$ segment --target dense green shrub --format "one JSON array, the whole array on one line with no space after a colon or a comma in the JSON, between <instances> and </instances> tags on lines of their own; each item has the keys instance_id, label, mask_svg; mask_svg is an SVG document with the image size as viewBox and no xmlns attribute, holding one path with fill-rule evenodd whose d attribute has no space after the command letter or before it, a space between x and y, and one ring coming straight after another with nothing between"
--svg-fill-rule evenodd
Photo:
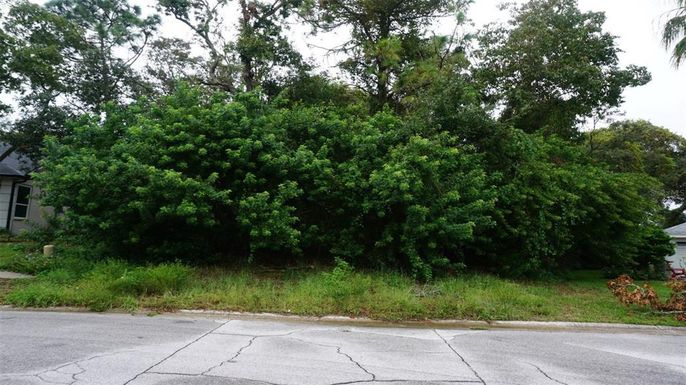
<instances>
[{"instance_id":1,"label":"dense green shrub","mask_svg":"<svg viewBox=\"0 0 686 385\"><path fill-rule=\"evenodd\" d=\"M218 96L207 98L197 90L182 88L174 95L153 103L140 102L122 110L110 110L104 123L93 117L84 117L65 140L49 142L40 180L46 192L45 202L56 207L67 207L66 224L92 242L128 258L197 260L212 257L235 260L269 257L282 259L301 256L328 259L336 255L358 264L404 268L421 278L430 278L434 269L444 269L459 261L458 250L472 239L474 228L491 223L485 213L492 205L492 198L479 157L467 146L460 146L458 138L442 134L425 137L406 126L400 118L385 111L370 117L340 109L317 107L278 108L260 101L258 94L246 94L229 103Z\"/></svg>"},{"instance_id":2,"label":"dense green shrub","mask_svg":"<svg viewBox=\"0 0 686 385\"><path fill-rule=\"evenodd\" d=\"M646 175L613 172L594 164L580 147L552 137L545 137L513 131L506 141L501 141L493 152L489 166L494 183L497 187L497 203L492 215L498 225L478 235L474 255L483 255L490 266L507 275L538 275L575 268L611 268L625 271L666 256L662 251L669 248L669 239L649 240L643 234L665 233L656 226L659 183ZM470 260L472 266L480 261Z\"/></svg>"},{"instance_id":3,"label":"dense green shrub","mask_svg":"<svg viewBox=\"0 0 686 385\"><path fill-rule=\"evenodd\" d=\"M123 109L110 109L105 120L84 116L66 139L48 142L42 173L38 177L46 193L45 202L56 207L68 207L63 225L87 243L116 256L144 262L169 260L234 262L260 260L283 264L299 259L330 261L337 257L354 265L402 269L421 279L470 266L516 276L554 273L577 267L609 268L630 271L655 263L669 247L669 242L654 225L659 183L645 175L613 172L590 160L582 147L550 136L525 133L494 122L471 106L449 108L449 104L440 104L442 119L434 119L429 106L421 107L428 119L404 119L386 110L370 116L353 107L326 107L262 101L258 94L244 94L227 103L222 95L208 97L197 89L181 88L174 94L153 103L142 101ZM139 277L129 274L120 283L123 291L139 294Z\"/></svg>"},{"instance_id":4,"label":"dense green shrub","mask_svg":"<svg viewBox=\"0 0 686 385\"><path fill-rule=\"evenodd\" d=\"M576 268L603 268L626 272L647 269L649 264L663 259L670 247L669 240L657 226L661 221L658 213L662 187L658 181L642 173L620 172L594 161L587 147L554 136L537 133L529 134L492 119L480 105L468 80L457 76L445 76L436 81L423 96L417 110L410 115L415 120L426 121L462 139L463 145L472 145L482 157L484 169L488 177L487 185L495 190L496 202L489 215L495 223L493 227L480 226L474 234L474 240L463 253L467 266L512 276L540 276ZM662 234L661 238L649 237L645 234Z\"/></svg>"}]
</instances>

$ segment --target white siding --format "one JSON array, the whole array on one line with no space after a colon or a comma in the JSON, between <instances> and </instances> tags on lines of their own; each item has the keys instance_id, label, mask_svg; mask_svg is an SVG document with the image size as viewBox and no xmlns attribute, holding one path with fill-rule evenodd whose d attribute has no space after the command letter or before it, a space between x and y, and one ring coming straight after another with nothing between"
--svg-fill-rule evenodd
<instances>
[{"instance_id":1,"label":"white siding","mask_svg":"<svg viewBox=\"0 0 686 385\"><path fill-rule=\"evenodd\" d=\"M667 260L672 262L672 267L677 268L686 268L686 242L677 242L675 254L667 258Z\"/></svg>"},{"instance_id":2,"label":"white siding","mask_svg":"<svg viewBox=\"0 0 686 385\"><path fill-rule=\"evenodd\" d=\"M0 229L5 229L7 225L8 211L10 206L9 202L10 202L11 191L13 182L13 180L4 178L0 180Z\"/></svg>"},{"instance_id":3,"label":"white siding","mask_svg":"<svg viewBox=\"0 0 686 385\"><path fill-rule=\"evenodd\" d=\"M15 234L19 234L24 231L36 226L46 226L46 217L53 215L54 211L51 207L45 207L40 205L40 197L41 191L38 187L34 185L32 180L29 180L19 183L15 187L15 200L16 202L17 191L19 184L32 187L32 191L28 211L28 218L22 219L12 218L10 229L11 233Z\"/></svg>"}]
</instances>

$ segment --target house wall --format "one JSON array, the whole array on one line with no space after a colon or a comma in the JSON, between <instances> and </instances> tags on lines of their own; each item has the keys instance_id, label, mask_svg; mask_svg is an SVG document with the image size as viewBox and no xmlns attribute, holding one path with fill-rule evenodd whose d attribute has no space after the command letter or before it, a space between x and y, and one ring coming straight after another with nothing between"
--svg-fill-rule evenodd
<instances>
[{"instance_id":1,"label":"house wall","mask_svg":"<svg viewBox=\"0 0 686 385\"><path fill-rule=\"evenodd\" d=\"M0 229L5 229L7 225L7 220L9 213L9 205L13 180L15 179L9 178L0 178Z\"/></svg>"},{"instance_id":2,"label":"house wall","mask_svg":"<svg viewBox=\"0 0 686 385\"><path fill-rule=\"evenodd\" d=\"M10 225L10 231L14 234L18 234L35 226L45 226L47 223L46 218L53 214L54 210L50 207L44 207L40 205L40 198L41 190L34 184L32 180L29 180L21 183L17 183L17 186L22 185L31 186L32 190L31 198L29 204L28 219L18 219L12 218ZM15 191L14 195L16 200L17 193L15 185Z\"/></svg>"},{"instance_id":3,"label":"house wall","mask_svg":"<svg viewBox=\"0 0 686 385\"><path fill-rule=\"evenodd\" d=\"M676 250L674 255L667 257L668 261L672 262L672 267L677 268L686 268L686 239L682 240L676 240Z\"/></svg>"}]
</instances>

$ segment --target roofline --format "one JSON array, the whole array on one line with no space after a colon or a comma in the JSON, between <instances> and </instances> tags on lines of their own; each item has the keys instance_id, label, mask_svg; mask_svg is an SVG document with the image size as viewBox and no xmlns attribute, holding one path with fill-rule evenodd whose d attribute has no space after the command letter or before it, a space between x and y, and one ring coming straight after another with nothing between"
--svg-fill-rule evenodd
<instances>
[{"instance_id":1,"label":"roofline","mask_svg":"<svg viewBox=\"0 0 686 385\"><path fill-rule=\"evenodd\" d=\"M20 179L26 179L30 178L28 174L24 175L18 174L4 174L0 173L0 177L8 177Z\"/></svg>"}]
</instances>

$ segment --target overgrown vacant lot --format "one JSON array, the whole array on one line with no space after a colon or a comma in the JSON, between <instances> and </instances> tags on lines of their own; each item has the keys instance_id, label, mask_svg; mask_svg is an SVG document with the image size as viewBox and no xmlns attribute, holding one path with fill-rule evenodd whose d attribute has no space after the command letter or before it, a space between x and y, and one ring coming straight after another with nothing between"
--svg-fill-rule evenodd
<instances>
[{"instance_id":1,"label":"overgrown vacant lot","mask_svg":"<svg viewBox=\"0 0 686 385\"><path fill-rule=\"evenodd\" d=\"M360 316L392 321L434 319L522 320L544 320L633 323L639 324L680 325L673 317L657 315L641 308L627 308L617 302L605 286L606 281L599 272L574 272L563 280L539 281L511 281L487 275L469 274L439 279L427 284L419 284L410 278L397 273L354 271L343 263L331 268L306 267L275 270L260 268L194 268L179 264L166 264L139 266L116 260L92 262L73 256L60 256L50 259L37 255L27 255L24 245L0 244L0 269L37 274L35 279L0 284L0 302L20 307L76 306L98 311L110 310L139 311L172 311L180 309L207 309L258 312L272 312L305 315L337 315ZM667 296L668 290L663 283L654 282L659 295Z\"/></svg>"}]
</instances>

